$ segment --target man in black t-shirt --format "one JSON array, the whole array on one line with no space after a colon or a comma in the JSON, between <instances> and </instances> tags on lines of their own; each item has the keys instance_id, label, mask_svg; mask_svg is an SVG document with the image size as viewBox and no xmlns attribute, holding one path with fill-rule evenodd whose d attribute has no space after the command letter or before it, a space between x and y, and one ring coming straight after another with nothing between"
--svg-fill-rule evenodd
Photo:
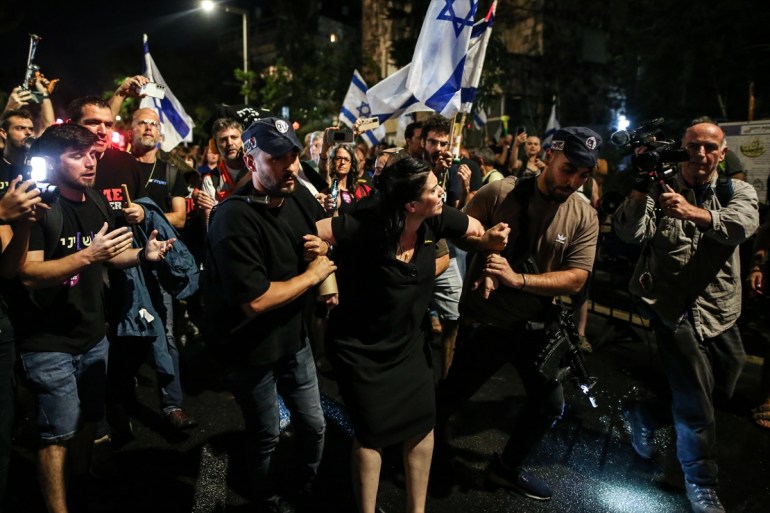
<instances>
[{"instance_id":1,"label":"man in black t-shirt","mask_svg":"<svg viewBox=\"0 0 770 513\"><path fill-rule=\"evenodd\" d=\"M98 161L94 188L102 193L107 200L118 225L137 225L144 221L145 213L142 206L131 201L146 195L140 164L131 154L111 147L114 119L110 104L98 97L81 97L68 104L67 112L71 122L81 125L97 136L95 147ZM163 386L161 392L163 410L167 419L176 428L193 427L196 423L181 410L182 393L177 371L176 375L162 381L171 382L174 393L166 394ZM142 359L128 358L125 353L115 354L125 341L121 342L111 333L110 363L113 370L110 374L110 391L107 398L110 405L126 402L116 400L112 396L125 396L128 392L117 394L115 384L124 380L118 378L121 373L141 364ZM122 408L109 408L108 419L113 430L113 438L131 436L131 425ZM111 287L108 293L108 313L119 310L126 296L120 288ZM110 283L122 283L121 270L109 270ZM139 340L131 339L130 343L143 346L141 342L152 343L152 338L143 338ZM171 339L171 354L177 350ZM110 318L110 323L117 323L118 319ZM178 356L175 360L178 368ZM151 147L158 143L159 138Z\"/></svg>"},{"instance_id":2,"label":"man in black t-shirt","mask_svg":"<svg viewBox=\"0 0 770 513\"><path fill-rule=\"evenodd\" d=\"M39 430L41 441L38 458L43 498L49 511L66 511L66 488L65 467L77 473L87 473L88 450L93 444L96 423L102 419L106 376L107 346L103 294L103 266L127 267L137 265L143 260L157 261L163 259L172 246L173 240L159 242L152 233L145 248L132 248L132 235L126 227L113 229L114 221L103 198L91 190L95 179L97 160L96 145L98 138L86 129L74 124L50 126L35 143L31 153L47 160L49 178L62 194L43 219L35 223L31 230L28 255L18 276L27 291L13 301L11 315L25 377L37 400Z\"/></svg>"},{"instance_id":3,"label":"man in black t-shirt","mask_svg":"<svg viewBox=\"0 0 770 513\"><path fill-rule=\"evenodd\" d=\"M268 479L272 455L279 441L279 422L276 386L290 408L301 460L295 483L307 492L314 481L322 455L325 426L313 356L308 340L308 320L313 304L313 289L336 269L326 255L329 246L316 236L315 221L325 216L319 203L296 179L302 147L288 121L278 118L266 118L254 122L243 134L245 161L253 180L220 204L212 215L207 246L205 285L207 304L207 339L221 349L222 358L228 368L226 380L242 409L248 434L248 460L254 464L254 489L259 511L285 511L284 501L278 494L276 484Z\"/></svg>"},{"instance_id":4,"label":"man in black t-shirt","mask_svg":"<svg viewBox=\"0 0 770 513\"><path fill-rule=\"evenodd\" d=\"M134 112L129 133L132 142L131 151L139 164L140 170L141 182L145 195L151 198L164 212L168 221L178 230L184 229L186 217L186 207L187 183L184 177L184 173L193 170L182 161L171 154L160 151L159 146L162 138L160 120L156 111L148 108L141 108Z\"/></svg>"},{"instance_id":5,"label":"man in black t-shirt","mask_svg":"<svg viewBox=\"0 0 770 513\"><path fill-rule=\"evenodd\" d=\"M26 144L34 134L34 127L32 115L28 111L22 109L18 110L5 111L0 118L0 139L3 139L5 144L2 159L0 163L0 195L4 194L8 187L9 182L21 174L27 180L26 155L27 151Z\"/></svg>"},{"instance_id":6,"label":"man in black t-shirt","mask_svg":"<svg viewBox=\"0 0 770 513\"><path fill-rule=\"evenodd\" d=\"M135 399L134 392L134 377L151 347L155 351L163 351L162 359L170 358L174 373L164 372L156 365L156 369L160 394L160 407L165 418L175 429L188 429L196 426L197 422L182 409L183 395L180 372L180 357L174 330L174 302L172 296L162 287L158 285L151 272L145 272L147 287L158 294L148 294L153 300L153 305L159 313L165 328L166 343L163 350L153 344L154 338L144 338L138 341L134 338L113 337L110 353L110 375L108 401L108 417L114 432L118 435L130 435L130 425L126 421L125 411ZM159 149L162 135L159 116L154 109L142 108L133 113L130 134L132 143L131 151L139 166L143 195L153 200L164 213L167 221L178 230L184 228L186 217L186 201L187 187L183 172L191 169L179 159Z\"/></svg>"},{"instance_id":7,"label":"man in black t-shirt","mask_svg":"<svg viewBox=\"0 0 770 513\"><path fill-rule=\"evenodd\" d=\"M142 222L144 218L144 212L140 205L128 204L130 200L143 196L138 165L132 155L111 147L114 119L110 106L100 97L82 97L71 102L66 109L70 122L83 126L97 136L97 141L94 147L97 154L97 171L94 188L102 193L107 200L119 223L133 225ZM125 185L130 197L125 198L122 185Z\"/></svg>"}]
</instances>

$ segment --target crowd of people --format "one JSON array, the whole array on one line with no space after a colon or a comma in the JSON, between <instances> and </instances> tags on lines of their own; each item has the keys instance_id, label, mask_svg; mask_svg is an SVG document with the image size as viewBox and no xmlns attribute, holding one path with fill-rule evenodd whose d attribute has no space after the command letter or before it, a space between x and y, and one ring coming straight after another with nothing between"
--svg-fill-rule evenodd
<instances>
[{"instance_id":1,"label":"crowd of people","mask_svg":"<svg viewBox=\"0 0 770 513\"><path fill-rule=\"evenodd\" d=\"M535 446L563 414L565 405L559 361L548 360L566 349L553 343L553 331L563 330L564 307L554 299L573 295L581 351L593 350L585 334L586 296L599 238L598 201L606 164L599 157L603 138L589 128L576 126L557 129L547 150L523 128L481 149L452 151L453 123L435 113L406 126L403 148L335 143L336 126L308 134L302 143L288 120L251 111L224 115L212 123L209 145L161 152L161 120L155 109L139 108L131 114L128 152L111 147L111 137L119 107L148 79L138 75L123 82L111 98L81 97L67 105L67 122L54 125L46 114L36 121L17 90L0 120L4 159L0 168L0 274L3 278L0 335L0 508L4 494L11 444L14 370L36 398L40 487L49 512L68 512L68 475L88 474L93 445L131 438L135 375L148 356L157 375L160 414L174 430L194 429L198 422L184 410L179 359L186 338L202 332L246 421L252 498L259 511L310 511L326 435L316 365L331 367L353 427L352 486L358 511L375 513L383 448L401 445L409 513L425 512L429 479L452 479L431 471L431 462L441 458L443 470L451 468L450 416L507 362L515 368L527 394L503 449L487 466L488 481L540 501L552 498L551 486L525 465ZM723 130L707 119L688 127L681 142L689 157L669 182L643 171L613 218L619 238L643 246L630 289L653 324L673 399L668 418L674 423L686 494L695 513L720 513L713 395L731 396L745 359L737 321L741 306L738 247L759 228L757 193L749 184L718 172L727 152ZM654 455L654 429L664 424L652 397L625 405L635 451L644 459ZM270 470L280 438L279 401L290 409L298 454L292 482L279 484ZM748 282L753 292L762 294L769 228L762 228ZM770 398L753 412L758 424L769 427ZM441 369L432 370L431 348L442 352ZM30 179L32 168L47 178Z\"/></svg>"}]
</instances>

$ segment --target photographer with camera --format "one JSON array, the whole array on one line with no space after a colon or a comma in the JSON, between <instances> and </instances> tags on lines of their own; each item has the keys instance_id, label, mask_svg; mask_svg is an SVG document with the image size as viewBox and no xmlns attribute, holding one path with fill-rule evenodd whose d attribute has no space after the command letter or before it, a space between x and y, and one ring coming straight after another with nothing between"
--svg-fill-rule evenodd
<instances>
[{"instance_id":1,"label":"photographer with camera","mask_svg":"<svg viewBox=\"0 0 770 513\"><path fill-rule=\"evenodd\" d=\"M41 194L33 181L22 182L19 175L6 183L0 193L0 238L2 250L0 256L0 278L7 281L15 278L26 257L30 230L40 212L39 208L47 208L41 201ZM4 297L7 288L3 287L0 291L0 412L4 412L0 418L0 512L4 511L5 495L9 464L12 450L12 426L14 418L14 395L15 339Z\"/></svg>"},{"instance_id":2,"label":"photographer with camera","mask_svg":"<svg viewBox=\"0 0 770 513\"><path fill-rule=\"evenodd\" d=\"M553 303L553 297L577 293L584 285L593 266L599 229L596 211L574 193L584 184L597 162L601 137L591 130L583 127L566 127L554 133L552 146L545 155L546 168L536 177L521 179L510 176L482 187L464 211L488 226L506 222L511 229L507 244L501 253L476 253L471 261L460 304L460 329L454 362L438 394L437 453L448 455L446 431L450 416L507 362L515 366L527 393L526 402L519 410L503 453L496 455L488 468L488 481L537 500L548 500L553 494L548 484L522 465L532 449L562 415L564 407L563 389L554 372L542 365L541 350L549 345L553 323L562 315Z\"/></svg>"},{"instance_id":3,"label":"photographer with camera","mask_svg":"<svg viewBox=\"0 0 770 513\"><path fill-rule=\"evenodd\" d=\"M49 512L67 512L67 472L84 477L88 475L88 462L97 422L102 419L107 368L107 348L103 272L104 265L120 268L137 266L141 261L161 261L172 248L174 240L158 241L156 232L151 233L144 248L132 248L132 234L126 227L114 229L114 219L103 196L92 189L96 173L96 136L84 128L73 124L50 126L33 145L31 154L45 159L51 181L61 191L61 196L42 219L37 220L31 228L28 255L18 275L23 288L9 305L24 377L37 399L37 421L40 439L38 458L41 489Z\"/></svg>"},{"instance_id":4,"label":"photographer with camera","mask_svg":"<svg viewBox=\"0 0 770 513\"><path fill-rule=\"evenodd\" d=\"M656 152L654 138L644 136L647 141L631 142L637 149L638 157L650 154L653 158L641 159L641 171L635 187L614 216L614 228L623 241L644 245L630 284L630 291L649 315L656 334L660 354L672 393L672 414L677 437L677 455L684 474L687 496L695 513L716 513L725 511L717 495L716 435L713 393L717 390L729 398L733 392L745 359L741 338L736 323L741 310L741 291L738 246L756 231L759 221L756 192L752 186L740 180L718 180L717 166L724 158L727 148L723 131L713 123L698 123L686 129L682 142L687 158L676 171L667 167L670 148ZM653 429L663 421L652 417L651 400L626 404L624 411L632 426L632 446L641 457L649 460L655 453Z\"/></svg>"}]
</instances>

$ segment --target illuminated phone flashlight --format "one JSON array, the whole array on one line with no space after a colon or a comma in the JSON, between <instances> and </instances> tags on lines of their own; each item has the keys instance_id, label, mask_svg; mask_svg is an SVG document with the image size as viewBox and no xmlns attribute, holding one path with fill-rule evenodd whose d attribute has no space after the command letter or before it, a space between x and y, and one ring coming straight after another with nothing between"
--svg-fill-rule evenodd
<instances>
[{"instance_id":1,"label":"illuminated phone flashlight","mask_svg":"<svg viewBox=\"0 0 770 513\"><path fill-rule=\"evenodd\" d=\"M36 182L48 182L47 163L44 157L31 157L29 160L29 164L31 168L30 179Z\"/></svg>"},{"instance_id":2,"label":"illuminated phone flashlight","mask_svg":"<svg viewBox=\"0 0 770 513\"><path fill-rule=\"evenodd\" d=\"M30 173L30 178L36 183L37 187L40 191L40 196L43 202L49 205L58 200L60 193L57 187L49 183L48 172L48 164L44 157L32 157L29 159Z\"/></svg>"}]
</instances>

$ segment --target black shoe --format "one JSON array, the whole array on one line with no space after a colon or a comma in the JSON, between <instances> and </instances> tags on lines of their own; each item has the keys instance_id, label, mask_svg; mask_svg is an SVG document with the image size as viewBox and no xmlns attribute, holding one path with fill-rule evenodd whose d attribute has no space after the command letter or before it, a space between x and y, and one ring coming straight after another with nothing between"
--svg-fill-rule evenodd
<instances>
[{"instance_id":1,"label":"black shoe","mask_svg":"<svg viewBox=\"0 0 770 513\"><path fill-rule=\"evenodd\" d=\"M511 468L502 461L499 454L495 454L487 470L487 480L493 484L514 491L532 499L544 501L548 500L552 497L552 492L548 484L533 473L524 467Z\"/></svg>"},{"instance_id":2,"label":"black shoe","mask_svg":"<svg viewBox=\"0 0 770 513\"><path fill-rule=\"evenodd\" d=\"M193 418L189 416L181 409L175 409L166 414L166 418L170 425L176 429L181 430L192 428L198 425L197 421Z\"/></svg>"},{"instance_id":3,"label":"black shoe","mask_svg":"<svg viewBox=\"0 0 770 513\"><path fill-rule=\"evenodd\" d=\"M629 424L631 431L631 444L636 453L643 459L652 459L656 453L656 449L654 439L654 430L647 425L645 420L639 409L638 405L633 404L623 405L623 415Z\"/></svg>"},{"instance_id":4,"label":"black shoe","mask_svg":"<svg viewBox=\"0 0 770 513\"><path fill-rule=\"evenodd\" d=\"M685 485L687 497L690 502L693 513L725 513L725 509L718 498L715 487L694 484L687 481Z\"/></svg>"}]
</instances>

